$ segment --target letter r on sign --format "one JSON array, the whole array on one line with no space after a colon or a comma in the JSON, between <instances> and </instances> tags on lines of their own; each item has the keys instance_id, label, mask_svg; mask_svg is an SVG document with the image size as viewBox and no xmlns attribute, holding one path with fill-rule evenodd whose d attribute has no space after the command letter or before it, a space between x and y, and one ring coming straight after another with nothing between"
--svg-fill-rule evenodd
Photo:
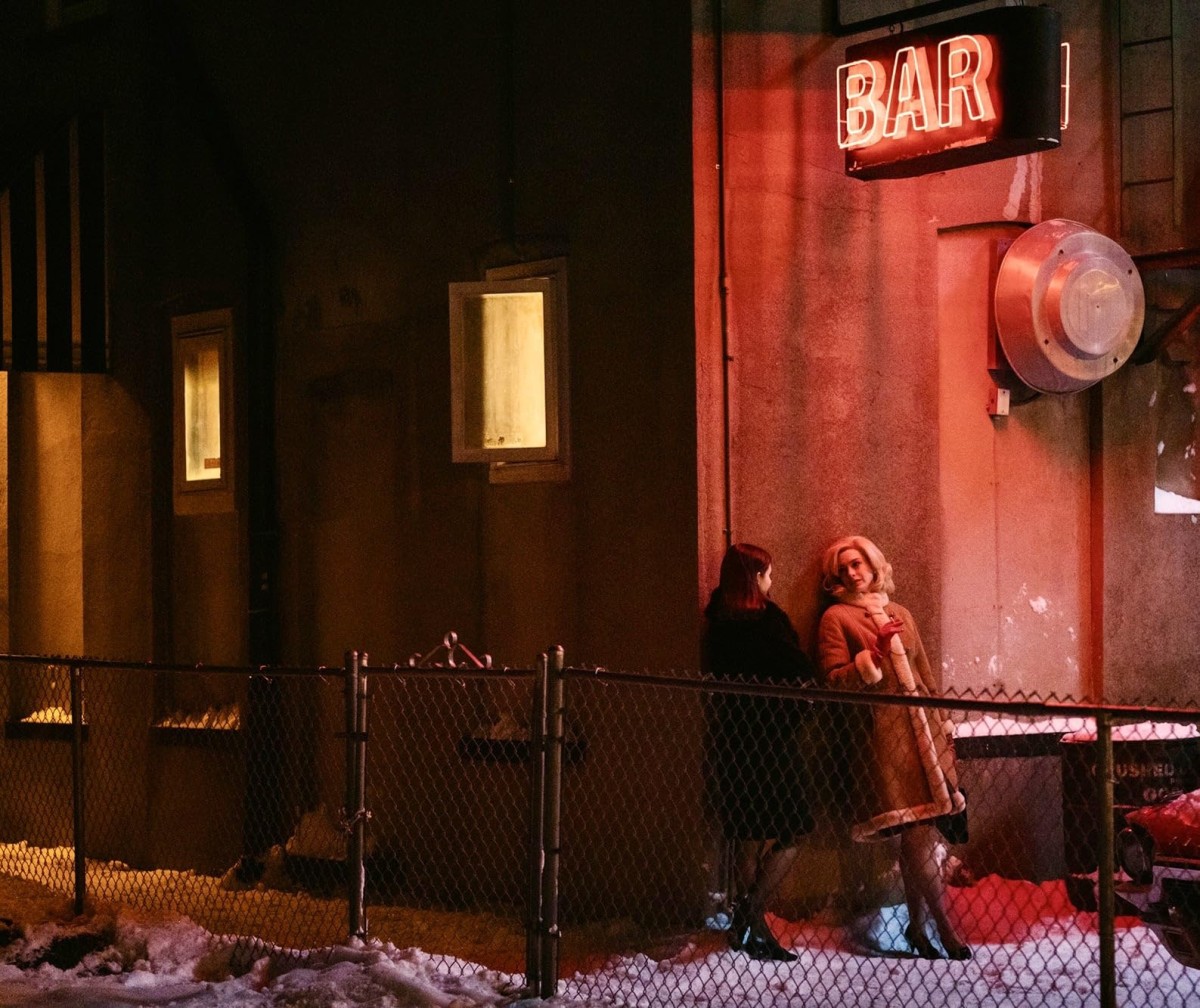
<instances>
[{"instance_id":1,"label":"letter r on sign","mask_svg":"<svg viewBox=\"0 0 1200 1008\"><path fill-rule=\"evenodd\" d=\"M938 46L938 70L939 122L943 127L964 125L964 117L974 121L988 121L996 116L987 83L993 64L993 49L989 38L981 35L961 35L942 41Z\"/></svg>"}]
</instances>

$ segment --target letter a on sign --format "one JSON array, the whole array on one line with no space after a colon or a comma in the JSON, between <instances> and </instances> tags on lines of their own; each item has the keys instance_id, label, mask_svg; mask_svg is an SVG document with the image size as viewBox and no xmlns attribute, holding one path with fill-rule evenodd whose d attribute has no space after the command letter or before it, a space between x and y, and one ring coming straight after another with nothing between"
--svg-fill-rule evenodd
<instances>
[{"instance_id":1,"label":"letter a on sign","mask_svg":"<svg viewBox=\"0 0 1200 1008\"><path fill-rule=\"evenodd\" d=\"M935 122L932 103L933 84L925 48L909 46L897 50L894 61L887 107L887 117L883 135L890 138L903 137L911 130L923 132L929 130Z\"/></svg>"}]
</instances>

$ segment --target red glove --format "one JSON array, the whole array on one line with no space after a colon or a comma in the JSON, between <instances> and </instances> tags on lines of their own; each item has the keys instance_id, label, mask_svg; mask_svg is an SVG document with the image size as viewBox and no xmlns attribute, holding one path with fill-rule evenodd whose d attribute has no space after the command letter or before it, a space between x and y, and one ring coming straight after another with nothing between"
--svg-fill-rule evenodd
<instances>
[{"instance_id":1,"label":"red glove","mask_svg":"<svg viewBox=\"0 0 1200 1008\"><path fill-rule=\"evenodd\" d=\"M874 653L880 655L890 649L891 638L903 631L904 623L898 619L893 619L879 628L874 648Z\"/></svg>"}]
</instances>

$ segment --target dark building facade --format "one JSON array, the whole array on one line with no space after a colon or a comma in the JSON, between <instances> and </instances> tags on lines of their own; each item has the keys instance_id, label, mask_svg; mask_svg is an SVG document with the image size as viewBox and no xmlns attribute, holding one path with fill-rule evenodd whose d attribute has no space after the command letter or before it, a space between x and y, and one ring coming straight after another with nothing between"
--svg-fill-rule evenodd
<instances>
[{"instance_id":1,"label":"dark building facade","mask_svg":"<svg viewBox=\"0 0 1200 1008\"><path fill-rule=\"evenodd\" d=\"M178 662L333 665L352 647L388 663L431 648L449 628L500 664L527 667L548 644L563 643L569 660L630 669L695 667L702 602L728 539L762 542L777 556L776 596L807 632L816 618L818 553L837 534L862 531L885 546L949 687L1111 698L1194 698L1190 576L1200 552L1194 515L1155 513L1162 428L1195 405L1190 331L1081 393L1037 396L999 417L988 414L991 277L999 244L1048 219L1077 220L1134 253L1158 322L1195 298L1197 93L1184 68L1197 39L1180 3L1054 2L1070 50L1070 120L1058 148L912 178L865 181L845 174L834 94L847 46L887 31L838 32L836 4L475 3L416 13L403 4L331 5L129 0L25 0L0 11L0 184L5 185L5 356L0 535L0 642L10 652ZM453 462L449 285L547 259L565 263L570 302L559 400L570 443L561 465L516 478L483 462ZM219 453L201 454L199 488L187 482L182 378L195 337L209 338L224 397ZM240 689L148 679L112 683L108 699L137 731L165 715L246 704ZM54 691L6 684L9 721L56 702ZM1181 459L1194 457L1194 415L1169 440ZM170 816L148 795L133 800L149 821Z\"/></svg>"}]
</instances>

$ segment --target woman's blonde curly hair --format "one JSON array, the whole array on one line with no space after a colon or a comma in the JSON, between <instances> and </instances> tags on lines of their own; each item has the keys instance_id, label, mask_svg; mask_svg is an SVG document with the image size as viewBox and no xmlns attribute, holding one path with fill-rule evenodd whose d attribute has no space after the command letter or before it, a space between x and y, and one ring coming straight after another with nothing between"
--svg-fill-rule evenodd
<instances>
[{"instance_id":1,"label":"woman's blonde curly hair","mask_svg":"<svg viewBox=\"0 0 1200 1008\"><path fill-rule=\"evenodd\" d=\"M881 551L871 540L859 535L853 535L840 538L830 545L825 551L821 567L822 578L821 587L829 595L839 600L849 593L838 575L839 557L845 549L857 549L871 567L875 575L869 587L869 591L890 594L895 590L892 567Z\"/></svg>"}]
</instances>

